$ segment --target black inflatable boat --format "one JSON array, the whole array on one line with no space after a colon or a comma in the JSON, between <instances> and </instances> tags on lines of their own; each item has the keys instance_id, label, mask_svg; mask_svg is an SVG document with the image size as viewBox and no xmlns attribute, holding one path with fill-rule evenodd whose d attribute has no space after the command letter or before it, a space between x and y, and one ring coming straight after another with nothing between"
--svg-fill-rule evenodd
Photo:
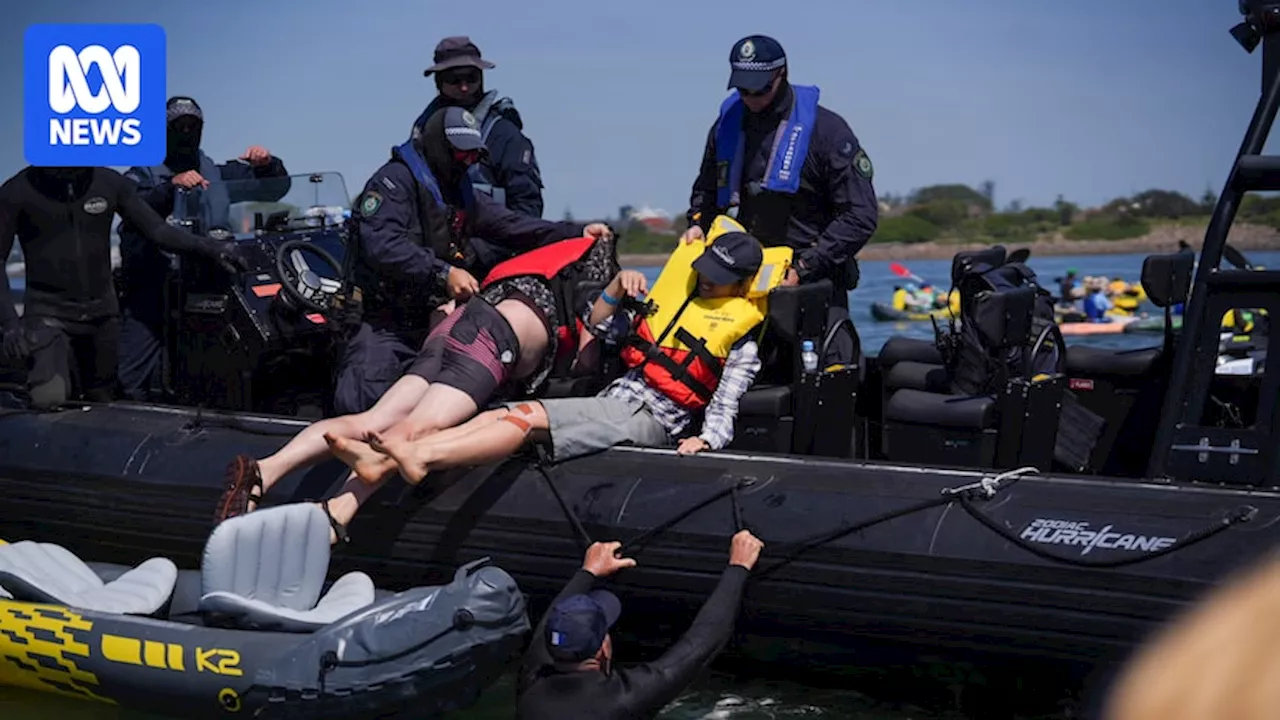
<instances>
[{"instance_id":1,"label":"black inflatable boat","mask_svg":"<svg viewBox=\"0 0 1280 720\"><path fill-rule=\"evenodd\" d=\"M530 626L523 597L509 575L481 560L460 567L448 585L415 588L399 593L376 591L368 574L350 571L323 589L329 558L329 527L325 513L312 503L272 508L221 524L208 539L200 571L179 571L171 559L155 556L136 566L100 563L87 564L58 544L22 541L0 547L0 683L147 711L171 713L179 707L183 717L224 717L231 713L255 717L384 717L410 709L420 718L472 705L523 643Z\"/></svg>"},{"instance_id":2,"label":"black inflatable boat","mask_svg":"<svg viewBox=\"0 0 1280 720\"><path fill-rule=\"evenodd\" d=\"M776 289L769 300L770 364L741 404L737 435L728 451L686 458L664 450L621 448L552 467L529 455L492 467L437 474L417 491L392 483L369 502L349 528L354 542L333 563L338 570L361 570L389 589L448 577L459 563L489 555L515 578L532 602L549 599L578 565L588 539L621 539L640 564L616 578L629 601L623 628L648 637L683 629L716 581L733 531L747 525L767 543L746 595L736 651L791 663L860 651L868 638L938 649L1099 664L1118 660L1158 625L1239 567L1280 546L1280 367L1244 376L1217 376L1218 319L1233 307L1280 313L1280 272L1219 268L1227 234L1244 191L1280 188L1280 159L1259 155L1280 101L1280 83L1269 61L1259 106L1213 216L1198 265L1192 252L1147 257L1141 276L1150 301L1164 310L1186 302L1182 332L1148 349L1113 352L1047 339L1061 351L1055 372L1013 377L993 392L969 395L957 391L936 348L897 337L859 366L803 370L801 343L822 336L828 287L818 284ZM344 228L296 229L286 222L243 239L257 266L231 283L192 260L179 269L165 390L180 406L120 403L40 412L15 410L0 417L0 534L61 543L80 556L133 564L160 547L180 565L198 563L227 462L236 454L267 455L307 423L294 417L323 411L333 343L328 301L309 292L298 253L328 242L327 265L343 265ZM1032 290L1020 288L985 296L995 344L1024 337L1032 321ZM266 496L268 505L321 497L335 488L345 470L335 461L287 477ZM957 255L952 272L1006 263L1004 248ZM554 385L551 397L594 392L591 382L577 378ZM1267 27L1262 51L1274 61L1280 38Z\"/></svg>"}]
</instances>

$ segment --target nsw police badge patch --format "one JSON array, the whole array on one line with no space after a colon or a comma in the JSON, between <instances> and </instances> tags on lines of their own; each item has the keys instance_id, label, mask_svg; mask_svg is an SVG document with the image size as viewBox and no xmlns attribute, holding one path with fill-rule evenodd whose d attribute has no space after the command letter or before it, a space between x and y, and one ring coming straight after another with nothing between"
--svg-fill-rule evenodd
<instances>
[{"instance_id":1,"label":"nsw police badge patch","mask_svg":"<svg viewBox=\"0 0 1280 720\"><path fill-rule=\"evenodd\" d=\"M366 217L371 216L379 209L382 203L382 199L379 193L375 191L367 191L361 202L360 209L362 215Z\"/></svg>"},{"instance_id":2,"label":"nsw police badge patch","mask_svg":"<svg viewBox=\"0 0 1280 720\"><path fill-rule=\"evenodd\" d=\"M872 179L874 172L872 163L866 153L863 149L859 149L856 154L853 160L853 167L858 174L867 179Z\"/></svg>"}]
</instances>

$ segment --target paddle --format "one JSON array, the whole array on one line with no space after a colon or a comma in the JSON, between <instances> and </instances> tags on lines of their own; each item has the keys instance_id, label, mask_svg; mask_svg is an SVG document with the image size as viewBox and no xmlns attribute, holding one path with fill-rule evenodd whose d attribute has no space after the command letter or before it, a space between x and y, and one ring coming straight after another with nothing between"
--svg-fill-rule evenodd
<instances>
[{"instance_id":1,"label":"paddle","mask_svg":"<svg viewBox=\"0 0 1280 720\"><path fill-rule=\"evenodd\" d=\"M899 277L913 280L918 283L924 284L924 280L917 276L904 266L896 262L892 262L889 266L890 271Z\"/></svg>"}]
</instances>

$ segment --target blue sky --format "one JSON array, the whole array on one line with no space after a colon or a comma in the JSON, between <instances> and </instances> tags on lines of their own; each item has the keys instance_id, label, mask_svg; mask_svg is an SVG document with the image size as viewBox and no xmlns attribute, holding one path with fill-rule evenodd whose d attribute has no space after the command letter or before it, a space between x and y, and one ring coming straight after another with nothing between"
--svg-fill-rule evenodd
<instances>
[{"instance_id":1,"label":"blue sky","mask_svg":"<svg viewBox=\"0 0 1280 720\"><path fill-rule=\"evenodd\" d=\"M496 65L485 82L515 99L535 144L545 180L546 216L557 219L570 206L577 217L610 215L622 204L649 205L683 212L708 128L725 93L729 49L740 36L759 32L777 37L789 54L792 81L820 86L824 105L845 116L875 163L877 192L901 193L935 183L995 181L997 203L1050 204L1059 193L1086 206L1155 186L1198 195L1208 186L1220 189L1259 94L1260 50L1248 56L1226 32L1238 19L1235 0L1079 0L1063 3L998 0L795 0L782 4L757 0L612 2L596 0L492 0L488 2L287 0L195 2L47 0L10 7L0 33L0 94L13 100L0 109L0 176L22 168L22 32L34 22L157 22L168 31L168 94L192 94L207 114L203 148L219 161L238 156L248 144L262 144L282 158L293 173L333 169L343 174L351 195L359 190L436 90L422 74L440 37L468 33Z\"/></svg>"}]
</instances>

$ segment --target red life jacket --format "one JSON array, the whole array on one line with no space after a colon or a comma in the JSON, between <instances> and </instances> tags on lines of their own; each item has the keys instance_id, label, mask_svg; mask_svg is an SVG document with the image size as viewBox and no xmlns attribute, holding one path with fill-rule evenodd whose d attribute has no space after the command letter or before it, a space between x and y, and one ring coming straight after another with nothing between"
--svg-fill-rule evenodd
<instances>
[{"instance_id":1,"label":"red life jacket","mask_svg":"<svg viewBox=\"0 0 1280 720\"><path fill-rule=\"evenodd\" d=\"M581 261L596 244L596 237L588 236L558 241L518 255L495 266L480 284L482 290L497 282L523 276L537 277L546 281L555 300L557 309L557 352L550 374L557 376L565 375L577 352L580 334L586 328L578 316L575 301L581 276Z\"/></svg>"}]
</instances>

